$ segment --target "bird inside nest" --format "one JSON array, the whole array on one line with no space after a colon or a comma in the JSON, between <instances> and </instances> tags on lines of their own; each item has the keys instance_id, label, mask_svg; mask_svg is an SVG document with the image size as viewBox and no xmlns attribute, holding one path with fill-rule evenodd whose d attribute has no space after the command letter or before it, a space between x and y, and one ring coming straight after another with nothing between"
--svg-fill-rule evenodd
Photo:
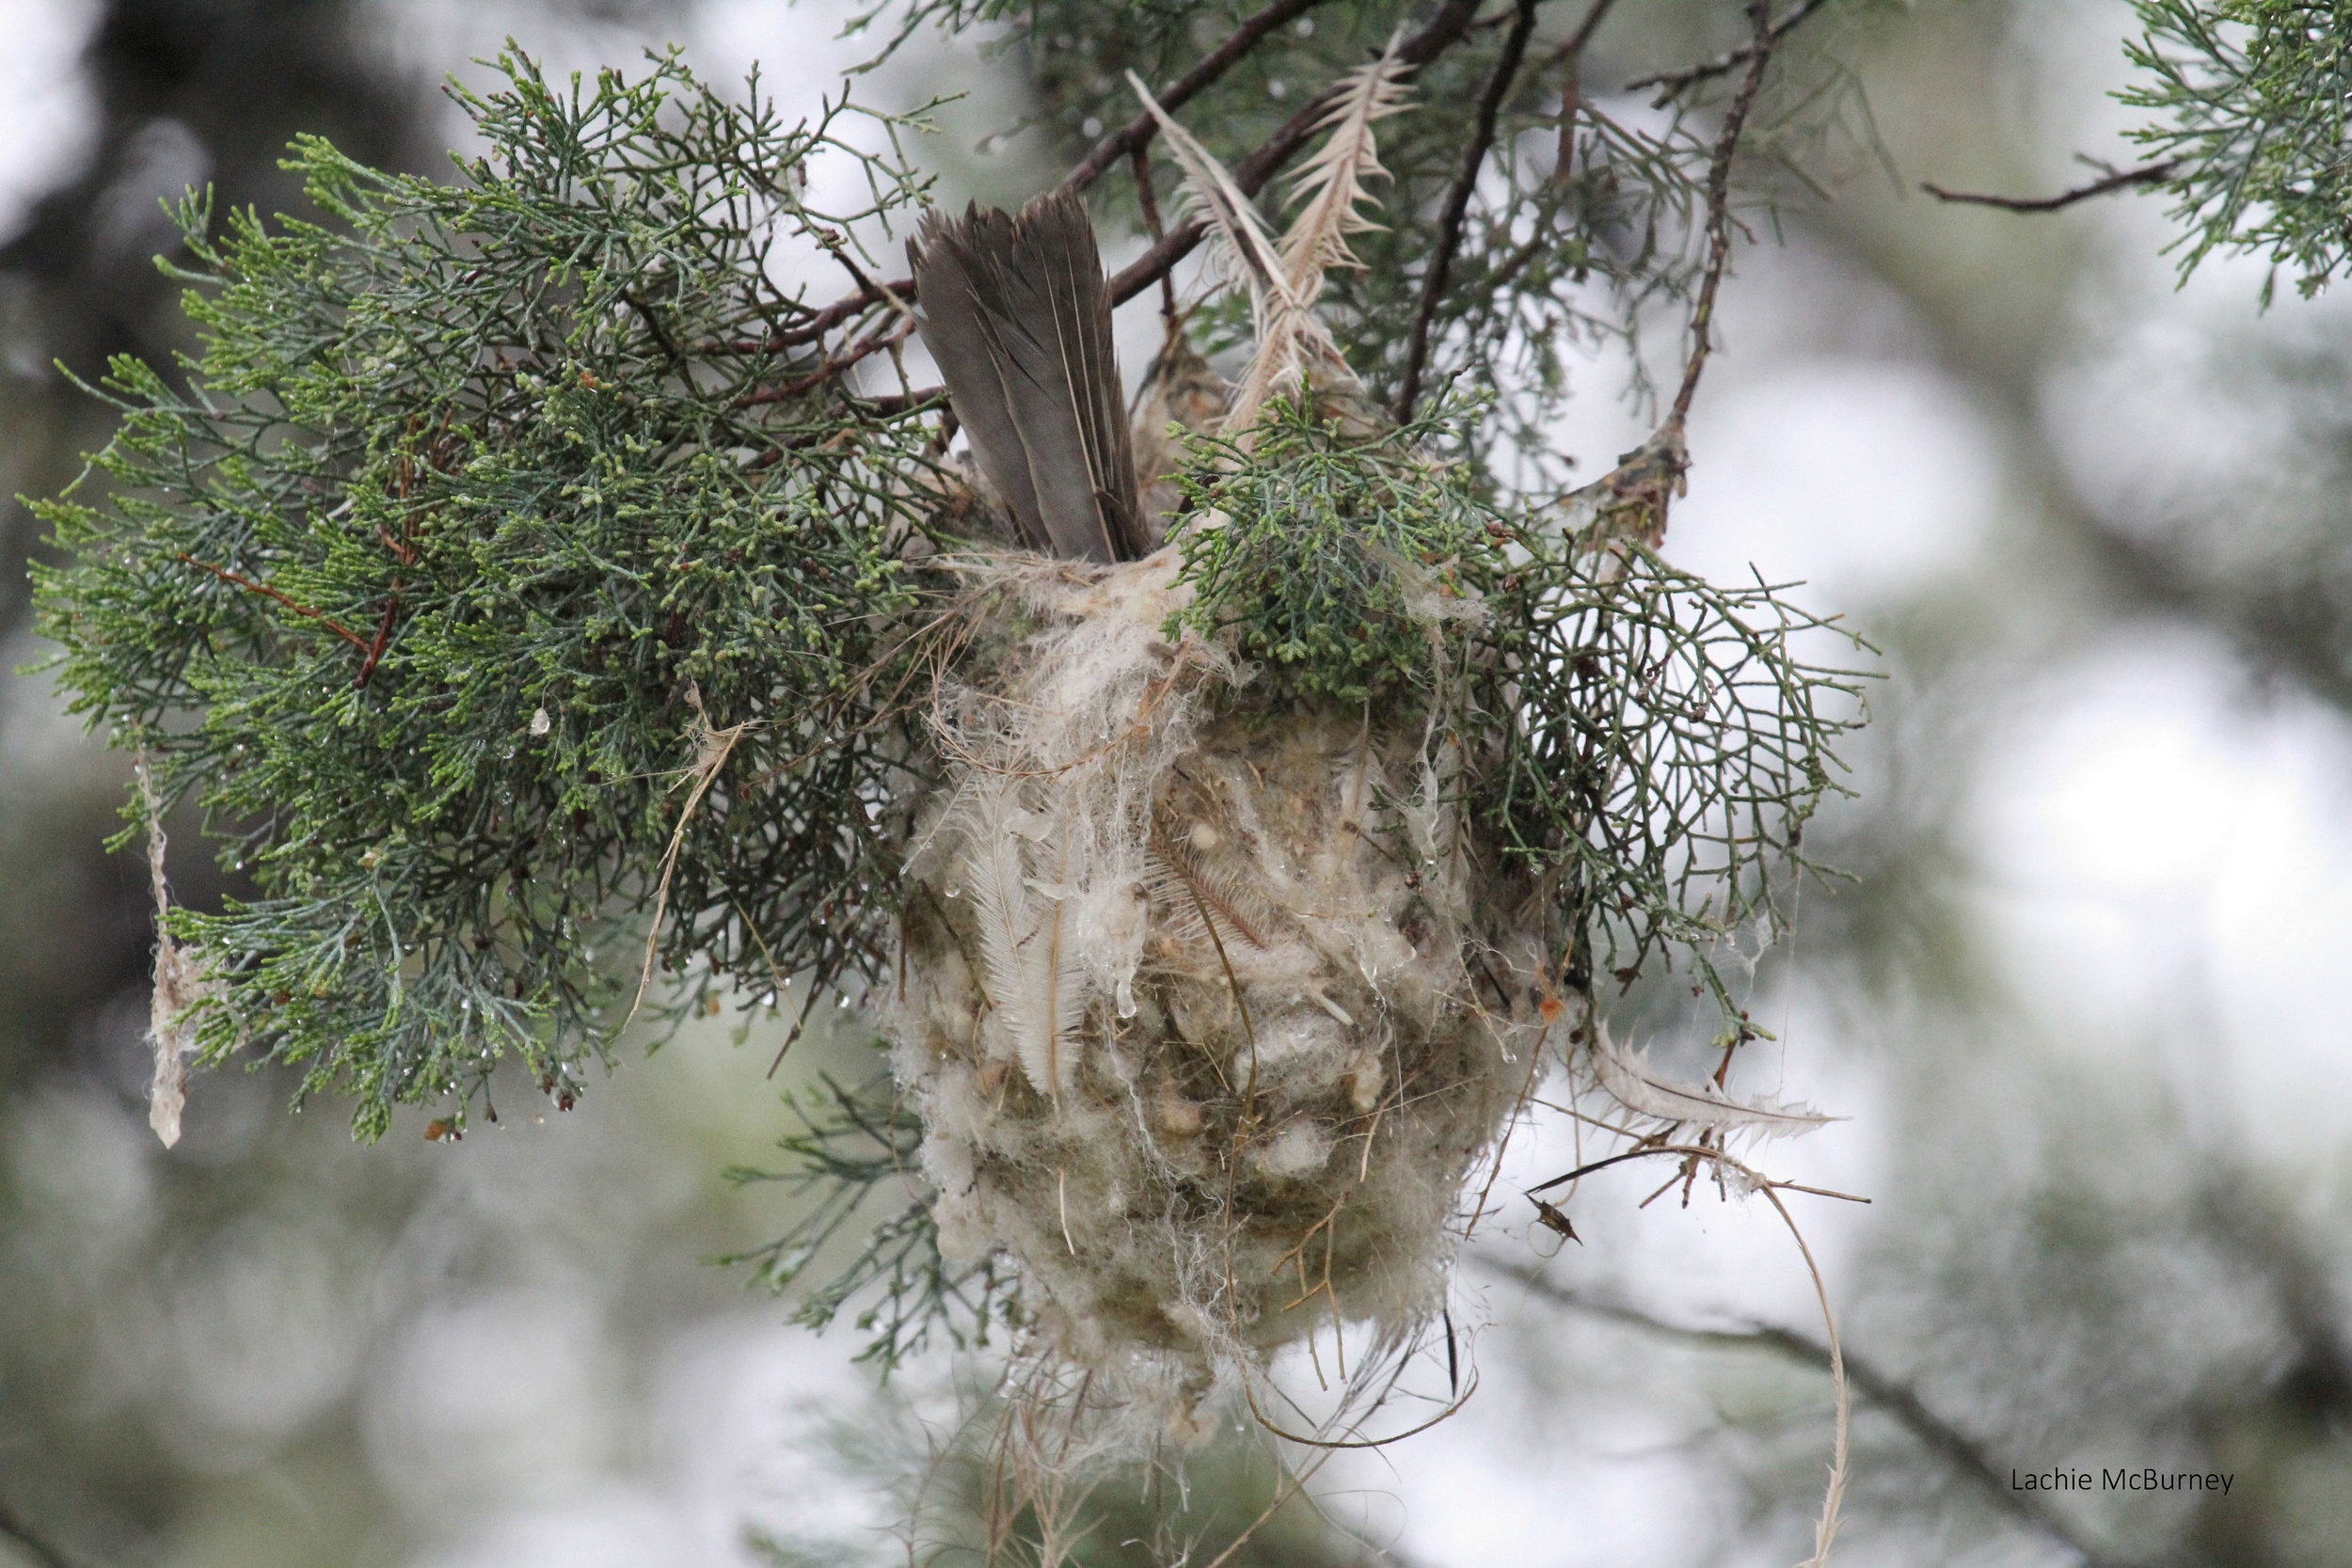
<instances>
[{"instance_id":1,"label":"bird inside nest","mask_svg":"<svg viewBox=\"0 0 2352 1568\"><path fill-rule=\"evenodd\" d=\"M1321 126L1329 135L1293 186L1300 213L1279 243L1222 167L1130 76L1186 175L1187 199L1209 224L1219 271L1249 291L1256 351L1240 382L1229 389L1175 325L1151 372L1131 430L1113 341L1111 304L1092 228L1077 193L1062 188L1033 199L1016 214L972 205L960 218L930 211L911 245L924 341L938 364L977 467L1022 546L1044 554L1104 563L1142 559L1162 545L1182 497L1172 476L1184 456L1176 431L1215 432L1245 443L1268 402L1306 384L1321 413L1352 433L1375 434L1388 420L1365 394L1313 309L1328 267L1358 265L1344 237L1375 226L1362 212L1368 179L1382 175L1371 127L1403 107L1405 65L1394 46L1352 76Z\"/></svg>"}]
</instances>

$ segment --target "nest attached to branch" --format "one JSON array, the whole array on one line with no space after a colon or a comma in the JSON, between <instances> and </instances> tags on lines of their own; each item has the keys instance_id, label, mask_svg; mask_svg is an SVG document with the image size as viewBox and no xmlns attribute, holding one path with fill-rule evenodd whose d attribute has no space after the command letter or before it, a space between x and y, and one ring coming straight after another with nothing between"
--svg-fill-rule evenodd
<instances>
[{"instance_id":1,"label":"nest attached to branch","mask_svg":"<svg viewBox=\"0 0 2352 1568\"><path fill-rule=\"evenodd\" d=\"M1216 1378L1323 1326L1367 1322L1386 1339L1416 1328L1439 1307L1459 1192L1528 1083L1543 1028L1533 1005L1542 959L1518 919L1530 890L1475 841L1455 804L1462 758L1427 721L1253 702L1247 670L1214 639L1165 637L1189 594L1172 550L1109 567L1005 555L963 564L988 606L961 685L944 690L936 723L949 778L927 810L913 863L900 977L888 1010L899 1079L917 1102L942 1251L951 1259L999 1249L1018 1262L1032 1317L1059 1354L1127 1386L1149 1429L1204 1433Z\"/></svg>"}]
</instances>

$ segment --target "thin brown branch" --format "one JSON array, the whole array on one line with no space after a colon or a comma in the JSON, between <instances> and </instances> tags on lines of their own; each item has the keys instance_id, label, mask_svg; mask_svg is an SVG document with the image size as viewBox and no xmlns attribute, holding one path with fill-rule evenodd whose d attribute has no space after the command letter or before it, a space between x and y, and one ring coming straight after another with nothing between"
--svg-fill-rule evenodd
<instances>
[{"instance_id":1,"label":"thin brown branch","mask_svg":"<svg viewBox=\"0 0 2352 1568\"><path fill-rule=\"evenodd\" d=\"M1411 333L1394 415L1400 424L1410 421L1426 365L1432 329L1446 289L1479 173L1494 141L1501 109L1516 80L1536 20L1537 0L1516 0L1515 14L1495 67L1478 104L1473 134L1439 217L1438 244L1426 271Z\"/></svg>"},{"instance_id":2,"label":"thin brown branch","mask_svg":"<svg viewBox=\"0 0 2352 1568\"><path fill-rule=\"evenodd\" d=\"M912 278L867 286L810 314L805 322L770 338L705 342L698 347L705 353L776 353L821 340L828 332L880 304L912 305L917 294ZM1254 196L1313 135L1344 87L1336 83L1306 103L1232 171L1243 193ZM1322 0L1279 0L1245 24L1162 96L1163 106L1171 110L1206 88L1275 28ZM1113 304L1123 303L1162 278L1205 237L1205 226L1196 220L1168 232L1141 258L1109 280ZM1398 49L1399 58L1410 67L1423 65L1465 36L1475 21L1478 0L1446 0L1426 24ZM1148 114L1098 143L1063 182L1064 188L1083 189L1123 156L1148 144L1156 128ZM752 394L746 402L778 402L807 390L893 341L871 334L857 349L785 387Z\"/></svg>"},{"instance_id":3,"label":"thin brown branch","mask_svg":"<svg viewBox=\"0 0 2352 1568\"><path fill-rule=\"evenodd\" d=\"M1945 202L1988 206L2019 213L2035 214L2057 211L2087 199L2139 185L2159 183L2174 176L2184 161L2173 159L2112 173L2094 182L2050 198L2018 198L1996 195L1951 191L1929 182L1921 182L1921 189Z\"/></svg>"},{"instance_id":4,"label":"thin brown branch","mask_svg":"<svg viewBox=\"0 0 2352 1568\"><path fill-rule=\"evenodd\" d=\"M819 341L833 329L876 305L894 301L912 305L917 294L912 277L886 283L868 282L854 293L811 313L806 321L769 338L706 342L700 346L705 353L776 353ZM1203 92L1276 28L1315 8L1327 0L1280 0L1244 23L1223 43L1158 97L1169 111ZM1084 190L1119 161L1145 148L1156 133L1156 124L1146 112L1098 142L1060 182L1063 189ZM1159 274L1153 274L1116 299L1122 302ZM1200 231L1193 230L1192 243L1197 245Z\"/></svg>"},{"instance_id":5,"label":"thin brown branch","mask_svg":"<svg viewBox=\"0 0 2352 1568\"><path fill-rule=\"evenodd\" d=\"M911 320L903 320L892 330L878 328L839 355L829 357L815 370L781 386L755 390L737 400L735 406L740 408L787 401L803 394L846 372L865 359L904 341L915 330Z\"/></svg>"},{"instance_id":6,"label":"thin brown branch","mask_svg":"<svg viewBox=\"0 0 2352 1568\"><path fill-rule=\"evenodd\" d=\"M1575 126L1582 101L1581 78L1581 54L1614 4L1614 0L1595 0L1568 40L1553 52L1543 67L1546 71L1565 65L1553 180L1568 179L1574 157Z\"/></svg>"},{"instance_id":7,"label":"thin brown branch","mask_svg":"<svg viewBox=\"0 0 2352 1568\"><path fill-rule=\"evenodd\" d=\"M1706 212L1708 254L1692 320L1692 346L1678 390L1664 426L1667 434L1679 437L1711 348L1711 326L1718 293L1727 266L1733 238L1730 207L1730 174L1745 122L1758 94L1777 40L1807 8L1802 7L1776 29L1769 19L1769 0L1751 0L1756 38L1748 53L1748 70L1726 112L1710 159Z\"/></svg>"},{"instance_id":8,"label":"thin brown branch","mask_svg":"<svg viewBox=\"0 0 2352 1568\"><path fill-rule=\"evenodd\" d=\"M1326 0L1279 0L1243 23L1224 42L1169 87L1155 95L1164 109L1171 113L1212 85L1275 29L1315 8ZM1146 111L1098 142L1060 182L1060 190L1084 191L1119 161L1144 150L1156 135L1156 121Z\"/></svg>"},{"instance_id":9,"label":"thin brown branch","mask_svg":"<svg viewBox=\"0 0 2352 1568\"><path fill-rule=\"evenodd\" d=\"M396 581L392 593L388 596L373 640L367 647L365 658L354 681L354 689L365 689L387 648L396 624L400 604L399 593L403 585Z\"/></svg>"},{"instance_id":10,"label":"thin brown branch","mask_svg":"<svg viewBox=\"0 0 2352 1568\"><path fill-rule=\"evenodd\" d=\"M1593 4L1569 38L1552 55L1553 62L1575 59L1581 55L1613 6L1616 0L1594 0Z\"/></svg>"},{"instance_id":11,"label":"thin brown branch","mask_svg":"<svg viewBox=\"0 0 2352 1568\"><path fill-rule=\"evenodd\" d=\"M183 551L174 556L183 562L212 574L225 581L273 599L299 616L317 621L338 636L364 653L370 650L371 642L319 610L299 603L277 589L230 569L199 561Z\"/></svg>"},{"instance_id":12,"label":"thin brown branch","mask_svg":"<svg viewBox=\"0 0 2352 1568\"><path fill-rule=\"evenodd\" d=\"M766 339L707 340L696 345L702 354L775 354L819 341L835 327L874 307L897 301L911 304L915 298L914 282L910 277L884 284L870 284L821 309L810 312L806 322Z\"/></svg>"},{"instance_id":13,"label":"thin brown branch","mask_svg":"<svg viewBox=\"0 0 2352 1568\"><path fill-rule=\"evenodd\" d=\"M916 300L915 283L910 279L870 284L813 313L803 323L768 339L706 342L698 346L706 353L775 353L819 341L836 326L881 304L904 308ZM1255 195L1314 134L1344 87L1336 83L1306 103L1232 171L1236 184L1245 194ZM1279 0L1246 24L1161 98L1169 110L1202 91L1274 28L1322 0ZM1113 304L1123 303L1169 275L1175 263L1201 243L1206 226L1193 221L1167 233L1141 258L1108 281ZM1422 66L1461 39L1474 22L1478 0L1446 0L1430 21L1398 49L1398 56L1407 66ZM895 333L873 332L838 356L829 356L818 368L782 386L748 394L738 406L786 401L809 390L904 338L904 326ZM1099 143L1062 182L1064 188L1083 189L1120 158L1146 145L1155 128L1148 114Z\"/></svg>"},{"instance_id":14,"label":"thin brown branch","mask_svg":"<svg viewBox=\"0 0 2352 1568\"><path fill-rule=\"evenodd\" d=\"M1345 87L1337 82L1302 105L1296 113L1231 171L1236 187L1246 195L1256 195L1293 154L1311 140ZM1206 232L1206 225L1196 220L1176 228L1137 261L1110 279L1109 288L1114 303L1123 303L1152 284L1200 244ZM1478 0L1447 0L1426 24L1398 49L1398 58L1407 66L1422 66L1467 35L1475 18Z\"/></svg>"},{"instance_id":15,"label":"thin brown branch","mask_svg":"<svg viewBox=\"0 0 2352 1568\"><path fill-rule=\"evenodd\" d=\"M1754 59L1757 46L1753 43L1708 62L1677 71L1657 73L1626 83L1623 90L1629 92L1651 87L1661 88L1655 103L1661 104L1697 83L1724 75ZM1772 25L1763 46L1768 50L1815 13L1826 7L1832 0L1803 0L1786 16Z\"/></svg>"},{"instance_id":16,"label":"thin brown branch","mask_svg":"<svg viewBox=\"0 0 2352 1568\"><path fill-rule=\"evenodd\" d=\"M1886 1411L1921 1444L2010 1514L2078 1555L2088 1568L2137 1568L2130 1560L2115 1557L2084 1537L2078 1526L2043 1503L2042 1494L2015 1491L1983 1447L1935 1412L1907 1385L1849 1350L1843 1355L1845 1373L1856 1391ZM1719 1348L1765 1350L1818 1370L1829 1371L1833 1363L1828 1347L1804 1333L1779 1325L1756 1324L1738 1329L1706 1329L1677 1324L1629 1307L1589 1299L1565 1289L1535 1269L1481 1258L1481 1265L1509 1278L1551 1304L1689 1343Z\"/></svg>"},{"instance_id":17,"label":"thin brown branch","mask_svg":"<svg viewBox=\"0 0 2352 1568\"><path fill-rule=\"evenodd\" d=\"M1131 154L1130 163L1139 205L1149 237L1156 244L1165 237L1165 230L1158 208L1148 151L1138 145ZM1162 316L1171 336L1176 329L1177 309L1172 275L1164 272L1160 277Z\"/></svg>"},{"instance_id":18,"label":"thin brown branch","mask_svg":"<svg viewBox=\"0 0 2352 1568\"><path fill-rule=\"evenodd\" d=\"M933 386L904 392L868 395L844 392L842 397L862 410L872 414L889 415L928 408L945 403L946 392L945 386Z\"/></svg>"}]
</instances>

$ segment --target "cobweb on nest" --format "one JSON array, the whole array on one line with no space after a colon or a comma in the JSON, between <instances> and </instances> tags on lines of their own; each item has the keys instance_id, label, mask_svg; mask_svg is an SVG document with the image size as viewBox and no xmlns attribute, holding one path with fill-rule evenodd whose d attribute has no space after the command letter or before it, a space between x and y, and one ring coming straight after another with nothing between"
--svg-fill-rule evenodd
<instances>
[{"instance_id":1,"label":"cobweb on nest","mask_svg":"<svg viewBox=\"0 0 2352 1568\"><path fill-rule=\"evenodd\" d=\"M930 810L913 859L902 974L884 1018L926 1131L921 1156L946 1259L1002 1252L1016 1260L1041 1350L1087 1370L1102 1431L1073 1450L1199 1437L1267 1351L1329 1327L1346 1378L1345 1323L1373 1324L1356 1362L1397 1348L1435 1311L1455 1240L1448 1227L1466 1178L1515 1102L1541 1031L1534 1002L1540 955L1503 917L1526 894L1476 852L1456 807L1461 754L1425 723L1250 704L1241 668L1215 637L1164 638L1188 595L1173 549L1130 565L1099 569L1017 557L969 561L961 569L993 590L997 642L941 701L936 724L955 776ZM1479 954L1495 993L1476 994L1469 955Z\"/></svg>"}]
</instances>

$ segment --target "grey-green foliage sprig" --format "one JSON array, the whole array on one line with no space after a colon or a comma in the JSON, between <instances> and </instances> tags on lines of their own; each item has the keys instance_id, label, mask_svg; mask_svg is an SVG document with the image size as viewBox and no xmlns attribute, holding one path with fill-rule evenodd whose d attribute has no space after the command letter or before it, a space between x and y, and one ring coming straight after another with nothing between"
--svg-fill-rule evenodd
<instances>
[{"instance_id":1,"label":"grey-green foliage sprig","mask_svg":"<svg viewBox=\"0 0 2352 1568\"><path fill-rule=\"evenodd\" d=\"M1433 463L1428 449L1440 440L1458 446L1467 419L1451 406L1368 440L1350 440L1301 398L1274 403L1248 446L1207 436L1189 440L1183 485L1192 509L1176 532L1193 601L1176 619L1181 625L1231 636L1240 656L1260 667L1259 689L1310 703L1384 701L1433 684L1433 661L1446 657L1442 634L1434 652L1431 634L1444 623L1428 606L1442 594L1463 604L1493 577L1500 557L1491 511L1469 465Z\"/></svg>"},{"instance_id":2,"label":"grey-green foliage sprig","mask_svg":"<svg viewBox=\"0 0 2352 1568\"><path fill-rule=\"evenodd\" d=\"M1180 620L1227 636L1259 670L1249 703L1420 703L1461 743L1463 798L1498 847L1542 879L1553 941L1585 984L1630 980L1655 958L1687 960L1736 1034L1738 1008L1713 960L1721 945L1781 925L1780 895L1804 869L1803 826L1837 784L1836 741L1862 722L1861 673L1818 660L1859 645L1850 632L1797 605L1788 585L1715 586L1616 533L1614 512L1564 531L1553 511L1498 507L1470 451L1487 404L1441 405L1410 425L1355 440L1315 418L1306 399L1275 404L1251 446L1198 437L1184 481L1197 517L1217 517L1178 534L1194 599Z\"/></svg>"},{"instance_id":3,"label":"grey-green foliage sprig","mask_svg":"<svg viewBox=\"0 0 2352 1568\"><path fill-rule=\"evenodd\" d=\"M890 727L889 611L907 603L901 547L924 517L909 485L929 463L916 418L849 397L823 359L845 332L893 329L882 310L831 329L770 276L780 238L838 251L851 225L909 207L922 188L899 159L853 145L846 103L788 127L758 89L730 104L665 56L643 78L554 84L512 55L500 92L457 97L491 146L453 184L372 170L309 138L292 159L329 225L182 210L200 351L181 366L187 387L124 357L106 382L125 424L83 484L41 510L76 564L41 574L45 621L79 711L148 747L168 797L195 792L264 893L218 915L174 914L226 987L199 1035L210 1059L238 1047L308 1067L307 1086L354 1094L359 1132L380 1133L394 1104L468 1090L508 1051L566 1101L635 951L701 735L744 724L676 853L660 950L694 1006L723 971L814 971L819 982L866 968L887 853L876 826L903 754ZM807 164L850 159L866 176L856 210L818 214L804 203Z\"/></svg>"},{"instance_id":4,"label":"grey-green foliage sprig","mask_svg":"<svg viewBox=\"0 0 2352 1568\"><path fill-rule=\"evenodd\" d=\"M1481 772L1475 806L1500 847L1538 875L1567 978L1597 989L1682 958L1722 1009L1727 1038L1741 1037L1740 1012L1715 962L1724 943L1780 932L1782 894L1810 867L1801 852L1804 825L1826 796L1842 792L1834 746L1865 720L1860 673L1818 659L1860 645L1852 634L1791 601L1787 585L1717 586L1674 567L1636 541L1597 544L1590 534L1531 525L1513 533L1520 558L1498 585L1482 717L1465 724L1493 750Z\"/></svg>"},{"instance_id":5,"label":"grey-green foliage sprig","mask_svg":"<svg viewBox=\"0 0 2352 1568\"><path fill-rule=\"evenodd\" d=\"M2179 241L2184 275L2217 248L2267 254L2275 267L2290 269L2301 294L2316 293L2352 261L2352 10L2340 0L2135 0L2143 33L2124 47L2144 78L2118 95L2126 105L2155 111L2156 120L2135 131L2132 138L2174 167L2163 183L2189 231Z\"/></svg>"},{"instance_id":6,"label":"grey-green foliage sprig","mask_svg":"<svg viewBox=\"0 0 2352 1568\"><path fill-rule=\"evenodd\" d=\"M939 1251L937 1225L925 1196L909 1189L924 1132L921 1119L885 1071L851 1087L829 1078L785 1097L801 1128L777 1141L786 1163L778 1170L737 1167L727 1173L736 1183L774 1182L813 1198L788 1230L773 1242L719 1260L750 1267L753 1283L780 1293L805 1284L814 1269L818 1281L803 1291L793 1320L818 1330L829 1326L854 1298L866 1302L854 1325L869 1338L858 1359L873 1362L886 1373L926 1345L934 1332L945 1333L957 1347L988 1344L992 1328L1022 1323L1011 1267L993 1255L951 1263ZM900 1202L877 1219L866 1202L872 1194L895 1190ZM847 1230L856 1250L844 1260L833 1253Z\"/></svg>"}]
</instances>

